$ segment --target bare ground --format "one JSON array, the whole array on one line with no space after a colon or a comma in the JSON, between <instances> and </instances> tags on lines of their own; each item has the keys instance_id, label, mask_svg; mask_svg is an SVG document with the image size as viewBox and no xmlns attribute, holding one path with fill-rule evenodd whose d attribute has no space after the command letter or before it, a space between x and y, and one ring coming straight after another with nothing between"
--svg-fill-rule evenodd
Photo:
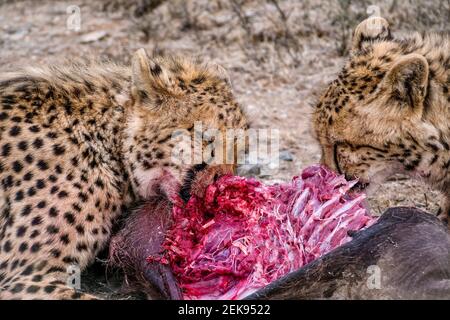
<instances>
[{"instance_id":1,"label":"bare ground","mask_svg":"<svg viewBox=\"0 0 450 320\"><path fill-rule=\"evenodd\" d=\"M158 1L91 1L81 0L73 2L81 8L81 29L77 32L67 28L67 7L72 4L65 1L0 1L0 71L13 70L27 65L64 63L72 59L91 59L112 60L127 64L134 50L143 47L149 52L200 55L223 65L229 71L237 99L245 106L253 127L278 129L280 133L280 148L292 156L292 161L281 160L279 170L261 178L267 181L290 179L305 167L319 161L320 153L316 142L311 134L310 117L317 96L340 69L346 57L351 28L367 16L368 1L331 0L327 1L252 1L222 0ZM379 2L381 14L388 18L399 34L412 30L428 30L447 31L450 14L449 1L405 1L385 0ZM369 198L373 213L380 214L388 207L400 205L416 206L434 213L437 209L438 195L421 184L402 177L394 177ZM85 289L107 298L137 298L133 295L117 294L122 276L106 271L99 262L83 276Z\"/></svg>"}]
</instances>

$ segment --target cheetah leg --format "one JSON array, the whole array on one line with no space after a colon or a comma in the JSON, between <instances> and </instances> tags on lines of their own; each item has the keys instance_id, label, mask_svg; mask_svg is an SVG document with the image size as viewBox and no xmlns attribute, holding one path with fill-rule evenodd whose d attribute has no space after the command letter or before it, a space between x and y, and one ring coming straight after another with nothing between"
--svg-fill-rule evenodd
<instances>
[{"instance_id":1,"label":"cheetah leg","mask_svg":"<svg viewBox=\"0 0 450 320\"><path fill-rule=\"evenodd\" d=\"M99 299L94 296L76 290L62 281L55 280L51 277L41 278L37 275L32 275L26 278L22 277L3 288L0 292L0 300L94 300Z\"/></svg>"}]
</instances>

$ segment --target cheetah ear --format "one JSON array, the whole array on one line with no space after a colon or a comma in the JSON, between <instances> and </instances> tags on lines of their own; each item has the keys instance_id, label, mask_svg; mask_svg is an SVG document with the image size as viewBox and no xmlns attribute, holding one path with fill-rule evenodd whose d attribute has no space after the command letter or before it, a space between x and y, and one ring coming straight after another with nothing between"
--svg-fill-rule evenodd
<instances>
[{"instance_id":1,"label":"cheetah ear","mask_svg":"<svg viewBox=\"0 0 450 320\"><path fill-rule=\"evenodd\" d=\"M393 99L406 103L413 108L421 108L422 105L427 93L428 80L429 74L429 66L427 60L422 56L418 54L410 54L401 58L388 72L384 80L384 86L387 87Z\"/></svg>"},{"instance_id":2,"label":"cheetah ear","mask_svg":"<svg viewBox=\"0 0 450 320\"><path fill-rule=\"evenodd\" d=\"M210 67L217 76L220 79L224 81L231 87L232 87L232 84L231 79L227 71L224 67L219 64L215 63L210 63Z\"/></svg>"},{"instance_id":3,"label":"cheetah ear","mask_svg":"<svg viewBox=\"0 0 450 320\"><path fill-rule=\"evenodd\" d=\"M354 51L361 50L365 44L377 41L387 40L391 40L392 38L388 22L384 18L380 17L370 17L359 24L356 28L354 32L352 44L352 50Z\"/></svg>"},{"instance_id":4,"label":"cheetah ear","mask_svg":"<svg viewBox=\"0 0 450 320\"><path fill-rule=\"evenodd\" d=\"M171 85L169 74L161 65L148 57L145 50L141 48L133 55L132 62L132 88L131 93L134 98L141 99L147 97L153 93L168 93Z\"/></svg>"}]
</instances>

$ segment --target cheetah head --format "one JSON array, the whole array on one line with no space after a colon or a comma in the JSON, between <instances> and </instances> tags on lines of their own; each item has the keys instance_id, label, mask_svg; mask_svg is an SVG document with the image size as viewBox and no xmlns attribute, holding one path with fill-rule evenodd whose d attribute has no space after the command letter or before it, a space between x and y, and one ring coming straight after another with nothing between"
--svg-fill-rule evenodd
<instances>
[{"instance_id":1,"label":"cheetah head","mask_svg":"<svg viewBox=\"0 0 450 320\"><path fill-rule=\"evenodd\" d=\"M379 17L366 19L354 31L353 46L350 59L336 80L331 83L320 99L313 116L314 131L322 149L322 162L331 168L352 178L359 178L359 186L364 188L370 184L377 185L393 173L404 172L412 175L425 174L420 167L425 157L431 158L433 154L427 154L423 142L430 136L439 137L438 130L428 122L423 120L424 108L426 103L429 72L428 62L422 55L406 50L401 41L397 41L392 38L387 21Z\"/></svg>"},{"instance_id":2,"label":"cheetah head","mask_svg":"<svg viewBox=\"0 0 450 320\"><path fill-rule=\"evenodd\" d=\"M236 156L230 158L216 156L213 151L218 149L210 147L218 135L225 138L227 130L233 129L244 131L247 127L247 121L242 109L235 100L227 73L222 67L209 63L203 63L199 60L174 57L163 57L149 58L142 48L132 58L132 79L125 138L124 151L135 190L141 197L146 198L157 195L164 195L173 201L186 201L190 195L203 193L206 186L221 175L234 173ZM222 140L224 146L237 152L236 139Z\"/></svg>"}]
</instances>

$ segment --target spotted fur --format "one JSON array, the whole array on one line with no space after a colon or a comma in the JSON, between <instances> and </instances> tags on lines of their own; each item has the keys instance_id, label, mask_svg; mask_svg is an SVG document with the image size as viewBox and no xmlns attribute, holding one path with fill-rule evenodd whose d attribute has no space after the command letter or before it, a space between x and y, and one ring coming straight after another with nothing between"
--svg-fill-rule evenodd
<instances>
[{"instance_id":1,"label":"spotted fur","mask_svg":"<svg viewBox=\"0 0 450 320\"><path fill-rule=\"evenodd\" d=\"M381 18L371 18L361 23L355 30L351 57L337 78L328 87L320 99L314 113L313 122L316 134L322 148L322 161L329 166L352 177L359 177L362 186L381 182L394 173L405 173L425 181L434 188L443 192L448 201L442 206L442 218L447 219L450 200L450 128L449 124L450 112L450 43L448 35L432 34L414 34L402 39L397 39L392 36L387 21Z\"/></svg>"},{"instance_id":2,"label":"spotted fur","mask_svg":"<svg viewBox=\"0 0 450 320\"><path fill-rule=\"evenodd\" d=\"M47 67L0 75L0 299L88 299L92 297L66 286L68 266L75 264L83 270L108 241L114 221L132 201L162 193L174 201L181 201L182 191L198 191L219 174L233 170L233 165L203 165L175 164L171 159L172 142L170 138L173 130L184 129L192 133L195 121L201 121L205 127L224 128L246 128L246 120L239 105L234 100L226 73L221 67L194 60L175 58L161 58L149 59L141 48L133 57L132 68L109 64L75 65L65 68Z\"/></svg>"}]
</instances>

